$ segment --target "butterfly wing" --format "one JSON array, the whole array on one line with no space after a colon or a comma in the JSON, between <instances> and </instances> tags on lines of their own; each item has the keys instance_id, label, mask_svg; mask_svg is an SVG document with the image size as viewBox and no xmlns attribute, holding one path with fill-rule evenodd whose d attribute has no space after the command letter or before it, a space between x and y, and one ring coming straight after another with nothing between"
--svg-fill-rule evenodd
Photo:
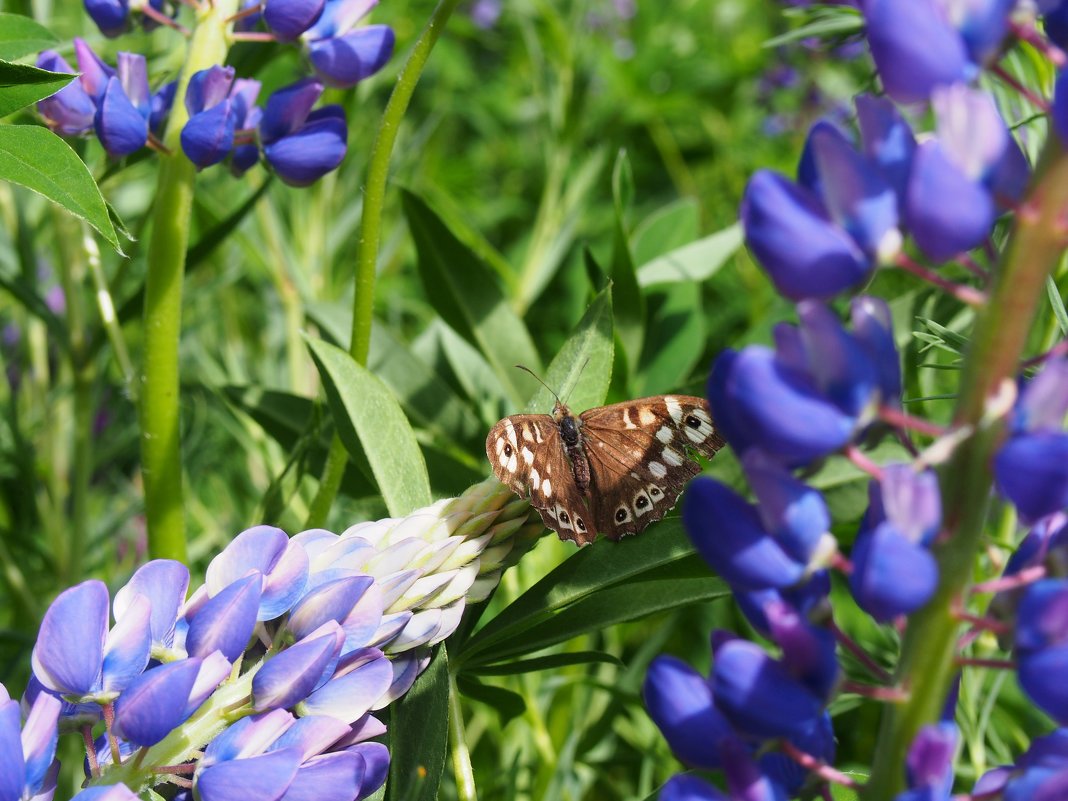
<instances>
[{"instance_id":1,"label":"butterfly wing","mask_svg":"<svg viewBox=\"0 0 1068 801\"><path fill-rule=\"evenodd\" d=\"M580 415L583 444L590 465L591 485L589 493L595 526L612 539L640 532L651 522L661 519L674 506L686 483L700 472L700 465L690 457L692 450L710 459L725 443L714 428L710 409L705 399L691 396L667 395L639 399L588 410Z\"/></svg>"},{"instance_id":2,"label":"butterfly wing","mask_svg":"<svg viewBox=\"0 0 1068 801\"><path fill-rule=\"evenodd\" d=\"M586 499L579 490L556 423L550 415L514 415L498 422L487 436L486 451L495 476L538 510L546 526L556 532L563 539L568 539L582 545L593 541L597 532Z\"/></svg>"}]
</instances>

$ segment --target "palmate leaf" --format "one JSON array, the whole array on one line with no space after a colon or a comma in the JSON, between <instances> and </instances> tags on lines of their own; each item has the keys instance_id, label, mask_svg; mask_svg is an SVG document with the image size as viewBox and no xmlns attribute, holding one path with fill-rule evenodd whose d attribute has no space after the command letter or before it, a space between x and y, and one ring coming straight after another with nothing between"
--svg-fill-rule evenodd
<instances>
[{"instance_id":1,"label":"palmate leaf","mask_svg":"<svg viewBox=\"0 0 1068 801\"><path fill-rule=\"evenodd\" d=\"M389 513L394 516L401 516L430 503L431 496L426 464L411 426L392 393L376 376L360 365L346 352L326 342L308 339L308 346L321 376L336 426L342 441L351 454L363 453L366 457Z\"/></svg>"},{"instance_id":2,"label":"palmate leaf","mask_svg":"<svg viewBox=\"0 0 1068 801\"><path fill-rule=\"evenodd\" d=\"M494 369L513 402L519 405L523 399L520 374L513 366L518 363L540 371L540 362L537 351L524 323L508 302L493 271L451 232L438 215L416 195L407 191L402 194L405 213L418 255L418 267L425 289L435 308L451 327L480 350Z\"/></svg>"},{"instance_id":3,"label":"palmate leaf","mask_svg":"<svg viewBox=\"0 0 1068 801\"><path fill-rule=\"evenodd\" d=\"M615 543L604 539L578 551L465 641L453 645L454 662L465 669L474 669L519 657L568 640L580 634L691 603L730 595L726 584L711 575L706 565L696 556L678 518L670 518L653 525L640 535Z\"/></svg>"}]
</instances>

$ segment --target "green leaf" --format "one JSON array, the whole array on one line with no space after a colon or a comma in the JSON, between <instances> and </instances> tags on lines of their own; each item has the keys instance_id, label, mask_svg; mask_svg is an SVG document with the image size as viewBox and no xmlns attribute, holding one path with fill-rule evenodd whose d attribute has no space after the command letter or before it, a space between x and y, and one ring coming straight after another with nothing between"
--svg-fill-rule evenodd
<instances>
[{"instance_id":1,"label":"green leaf","mask_svg":"<svg viewBox=\"0 0 1068 801\"><path fill-rule=\"evenodd\" d=\"M668 391L681 385L687 380L704 351L706 336L705 320L701 309L701 292L698 284L689 281L663 285L649 294L649 332L645 345L636 383L636 394L649 395Z\"/></svg>"},{"instance_id":2,"label":"green leaf","mask_svg":"<svg viewBox=\"0 0 1068 801\"><path fill-rule=\"evenodd\" d=\"M438 649L428 666L405 695L391 704L389 778L385 796L388 801L434 801L437 797L438 789L445 763L448 731L449 697L448 660L444 643Z\"/></svg>"},{"instance_id":3,"label":"green leaf","mask_svg":"<svg viewBox=\"0 0 1068 801\"><path fill-rule=\"evenodd\" d=\"M645 334L645 301L639 284L634 261L630 248L626 224L626 216L633 193L633 181L630 165L625 152L621 150L618 154L613 168L612 183L614 206L614 228L612 256L608 272L614 284L615 318L616 330L629 364L636 365L639 359Z\"/></svg>"},{"instance_id":4,"label":"green leaf","mask_svg":"<svg viewBox=\"0 0 1068 801\"><path fill-rule=\"evenodd\" d=\"M579 651L562 653L509 662L503 664L477 667L472 667L470 671L482 675L518 675L531 672L579 664L602 663L624 666L620 659L610 654L597 651Z\"/></svg>"},{"instance_id":5,"label":"green leaf","mask_svg":"<svg viewBox=\"0 0 1068 801\"><path fill-rule=\"evenodd\" d=\"M699 237L700 207L697 201L692 198L683 198L656 210L643 220L636 228L632 237L632 248L635 260L639 264L644 264L658 257L692 242Z\"/></svg>"},{"instance_id":6,"label":"green leaf","mask_svg":"<svg viewBox=\"0 0 1068 801\"><path fill-rule=\"evenodd\" d=\"M743 232L740 224L735 224L725 229L684 246L644 264L638 268L638 281L642 286L679 281L705 281L717 272L743 243Z\"/></svg>"},{"instance_id":7,"label":"green leaf","mask_svg":"<svg viewBox=\"0 0 1068 801\"><path fill-rule=\"evenodd\" d=\"M417 250L419 271L430 302L445 321L462 336L478 348L492 366L515 404L520 406L525 395L521 390L521 373L514 368L515 363L523 364L536 371L540 370L540 359L526 326L509 304L493 271L452 233L430 207L412 192L404 191L402 195L404 209Z\"/></svg>"},{"instance_id":8,"label":"green leaf","mask_svg":"<svg viewBox=\"0 0 1068 801\"><path fill-rule=\"evenodd\" d=\"M12 13L0 12L0 60L13 60L54 47L60 40L49 30L28 17Z\"/></svg>"},{"instance_id":9,"label":"green leaf","mask_svg":"<svg viewBox=\"0 0 1068 801\"><path fill-rule=\"evenodd\" d=\"M72 74L52 72L28 65L16 64L0 60L0 119L39 100L46 98L63 88L78 76Z\"/></svg>"},{"instance_id":10,"label":"green leaf","mask_svg":"<svg viewBox=\"0 0 1068 801\"><path fill-rule=\"evenodd\" d=\"M708 597L726 592L724 584L710 577L707 566L696 557L692 546L678 518L669 518L653 525L639 537L627 538L617 544L604 539L580 550L537 583L466 641L458 653L454 648L454 661L464 665L487 664L527 653L570 638L595 626L618 622L691 601L696 597ZM683 595L676 594L671 582L691 581ZM643 582L647 585L644 593L635 587ZM574 619L570 614L571 610L578 610ZM637 593L628 599L628 591Z\"/></svg>"},{"instance_id":11,"label":"green leaf","mask_svg":"<svg viewBox=\"0 0 1068 801\"><path fill-rule=\"evenodd\" d=\"M813 20L784 34L765 40L763 47L768 48L778 47L810 38L826 38L834 36L842 36L856 32L862 29L864 24L860 14L852 9L836 9L832 11L821 10L813 16Z\"/></svg>"},{"instance_id":12,"label":"green leaf","mask_svg":"<svg viewBox=\"0 0 1068 801\"><path fill-rule=\"evenodd\" d=\"M49 130L39 126L3 125L0 129L0 179L24 186L61 206L96 229L116 251L121 251L115 230L110 220L106 205L97 186L85 165L65 142Z\"/></svg>"},{"instance_id":13,"label":"green leaf","mask_svg":"<svg viewBox=\"0 0 1068 801\"><path fill-rule=\"evenodd\" d=\"M350 454L365 454L389 512L392 516L401 516L430 503L431 497L426 464L410 424L392 393L375 375L360 365L346 352L324 341L308 339L308 346L321 376L338 432Z\"/></svg>"},{"instance_id":14,"label":"green leaf","mask_svg":"<svg viewBox=\"0 0 1068 801\"><path fill-rule=\"evenodd\" d=\"M610 386L614 347L611 285L596 296L570 337L554 358L543 380L549 387L554 388L576 408L583 410L602 404ZM549 390L540 385L527 406L527 411L544 413L553 406L554 400Z\"/></svg>"},{"instance_id":15,"label":"green leaf","mask_svg":"<svg viewBox=\"0 0 1068 801\"><path fill-rule=\"evenodd\" d=\"M1047 292L1053 313L1061 332L1062 336L1068 336L1068 313L1055 281L1052 276L1047 276Z\"/></svg>"},{"instance_id":16,"label":"green leaf","mask_svg":"<svg viewBox=\"0 0 1068 801\"><path fill-rule=\"evenodd\" d=\"M469 675L462 674L457 677L457 687L463 695L488 705L499 713L502 725L523 714L526 709L526 704L522 696L507 689L483 683Z\"/></svg>"}]
</instances>

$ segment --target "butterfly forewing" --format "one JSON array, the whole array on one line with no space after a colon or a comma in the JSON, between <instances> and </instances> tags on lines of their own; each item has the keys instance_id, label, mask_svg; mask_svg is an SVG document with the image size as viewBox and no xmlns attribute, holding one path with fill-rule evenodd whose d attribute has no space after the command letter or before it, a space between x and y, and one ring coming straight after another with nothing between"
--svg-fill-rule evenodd
<instances>
[{"instance_id":1,"label":"butterfly forewing","mask_svg":"<svg viewBox=\"0 0 1068 801\"><path fill-rule=\"evenodd\" d=\"M687 481L701 471L690 455L693 450L710 459L724 443L715 430L707 402L699 397L668 395L635 400L588 410L575 419L561 402L552 415L517 415L500 420L487 437L487 454L497 478L538 509L546 525L562 537L583 544L592 541L600 530L613 539L641 531L651 522L662 518L675 504ZM569 441L573 458L568 457Z\"/></svg>"},{"instance_id":2,"label":"butterfly forewing","mask_svg":"<svg viewBox=\"0 0 1068 801\"><path fill-rule=\"evenodd\" d=\"M502 420L495 425L487 439L487 453L496 477L520 496L529 499L532 506L538 510L546 526L555 531L563 538L582 544L593 541L597 532L583 496L579 491L556 423L550 415L515 415Z\"/></svg>"},{"instance_id":3,"label":"butterfly forewing","mask_svg":"<svg viewBox=\"0 0 1068 801\"><path fill-rule=\"evenodd\" d=\"M641 531L651 522L661 519L674 506L686 483L700 472L700 465L691 458L689 451L694 450L710 459L724 443L714 429L707 401L697 397L668 395L640 399L589 410L580 416L585 449L590 464L592 505L597 528L613 539Z\"/></svg>"}]
</instances>

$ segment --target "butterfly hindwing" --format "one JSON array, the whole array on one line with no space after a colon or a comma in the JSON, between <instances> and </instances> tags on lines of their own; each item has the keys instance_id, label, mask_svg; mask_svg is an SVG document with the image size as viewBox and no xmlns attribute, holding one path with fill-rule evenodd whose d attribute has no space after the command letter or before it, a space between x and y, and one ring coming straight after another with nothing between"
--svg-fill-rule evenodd
<instances>
[{"instance_id":1,"label":"butterfly hindwing","mask_svg":"<svg viewBox=\"0 0 1068 801\"><path fill-rule=\"evenodd\" d=\"M556 423L550 415L514 415L498 422L487 437L487 453L496 477L523 498L528 498L532 506L538 510L546 526L563 538L582 544L593 541L597 532L585 500L578 488Z\"/></svg>"},{"instance_id":2,"label":"butterfly hindwing","mask_svg":"<svg viewBox=\"0 0 1068 801\"><path fill-rule=\"evenodd\" d=\"M613 540L640 531L673 508L687 481L701 471L691 455L693 450L710 459L724 443L713 426L710 408L703 398L665 394L591 409L575 418L565 404L558 402L553 415L514 415L498 422L487 437L487 454L497 478L537 508L546 526L581 545L592 541L600 530Z\"/></svg>"}]
</instances>

